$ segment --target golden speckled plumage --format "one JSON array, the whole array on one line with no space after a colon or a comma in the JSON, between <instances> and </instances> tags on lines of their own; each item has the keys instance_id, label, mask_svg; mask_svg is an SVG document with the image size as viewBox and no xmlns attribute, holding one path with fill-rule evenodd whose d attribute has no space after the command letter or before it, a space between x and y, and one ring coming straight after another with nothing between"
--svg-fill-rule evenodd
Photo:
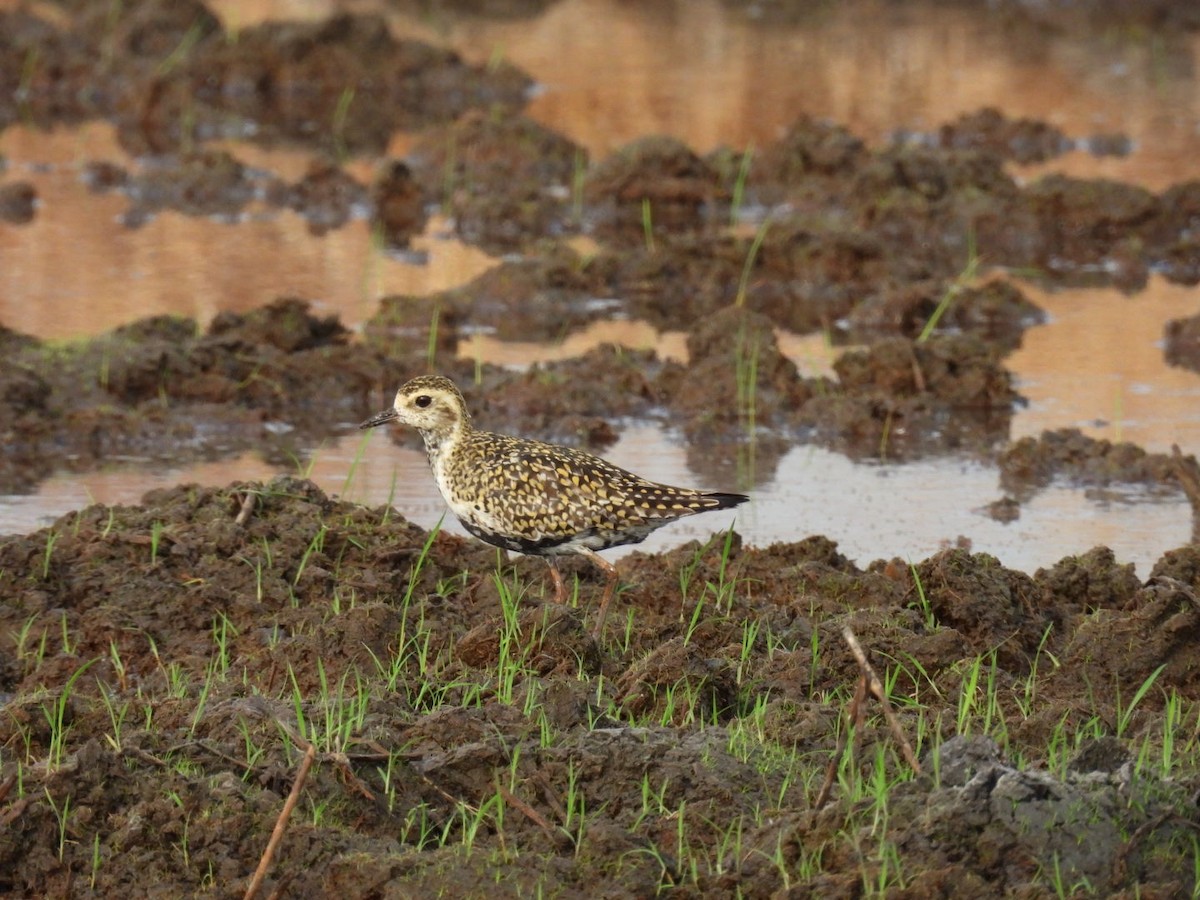
<instances>
[{"instance_id":1,"label":"golden speckled plumage","mask_svg":"<svg viewBox=\"0 0 1200 900\"><path fill-rule=\"evenodd\" d=\"M437 485L450 508L470 533L499 547L545 557L549 561L558 601L564 601L566 592L553 557L565 554L587 555L608 572L609 579L594 632L598 635L616 582L616 569L594 551L640 541L655 529L687 515L735 506L749 499L744 495L679 488L648 481L593 455L576 449L473 429L463 396L451 380L440 376L420 376L409 381L397 392L393 407L362 423L362 429L395 420L416 427L422 436Z\"/></svg>"}]
</instances>

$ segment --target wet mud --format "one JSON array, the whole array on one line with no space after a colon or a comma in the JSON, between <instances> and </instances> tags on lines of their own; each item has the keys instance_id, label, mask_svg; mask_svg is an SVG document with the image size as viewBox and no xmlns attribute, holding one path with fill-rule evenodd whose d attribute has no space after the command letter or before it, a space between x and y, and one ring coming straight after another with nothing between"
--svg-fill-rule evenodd
<instances>
[{"instance_id":1,"label":"wet mud","mask_svg":"<svg viewBox=\"0 0 1200 900\"><path fill-rule=\"evenodd\" d=\"M243 894L310 745L317 756L262 889L263 896L785 896L1048 896L1064 885L1109 895L1172 896L1194 893L1197 767L1178 763L1193 747L1200 625L1200 548L1168 547L1144 581L1103 546L1028 575L960 545L911 564L888 556L859 568L823 536L752 548L734 534L619 561L622 585L602 641L589 636L601 575L583 562L563 562L577 602L551 604L544 564L410 524L400 510L353 505L288 477L266 482L157 490L132 507L91 505L31 534L0 538L0 891L27 896ZM470 66L448 51L393 38L381 18L346 14L319 24L265 24L230 34L201 3L49 4L0 12L0 122L56 127L99 117L115 123L129 162L85 161L85 184L127 196L126 228L166 210L236 221L260 208L297 210L316 235L368 218L388 247L402 250L437 209L462 239L505 258L471 284L427 297L385 296L359 335L294 296L207 322L156 316L68 345L0 329L0 490L27 492L56 468L92 469L115 457L214 460L252 447L286 465L320 439L349 431L404 379L433 365L460 383L478 425L602 449L633 419L669 421L694 450L752 447L762 479L791 446L815 443L860 459L904 460L966 452L999 465L1005 494L990 514L1011 521L1030 497L1055 481L1093 490L1134 483L1200 500L1196 460L1059 431L1011 442L1011 412L1022 401L1004 361L1043 313L1003 276L1007 266L1055 285L1100 284L1135 292L1153 270L1185 285L1200 282L1200 182L1163 190L1052 175L1020 184L1009 167L1084 146L1120 152L1120 136L1064 135L1052 126L985 111L874 147L838 125L801 117L773 146L703 155L673 139L645 138L598 162L571 141L521 115L531 81L510 65ZM611 346L516 373L453 355L469 333L547 341L616 315L687 333L686 361ZM897 727L871 706L841 754L859 668L843 629L851 628L887 682ZM820 331L845 350L832 377L805 378L779 348L779 333ZM295 146L312 154L306 175L291 182L238 161L236 141ZM32 188L2 172L0 218L11 228L37 213ZM1167 360L1195 369L1196 321L1168 325ZM420 130L410 156L385 157L397 129ZM356 156L376 165L367 185L343 167ZM900 752L899 733L915 743L919 775ZM510 4L502 15L528 16L547 4Z\"/></svg>"},{"instance_id":2,"label":"wet mud","mask_svg":"<svg viewBox=\"0 0 1200 900\"><path fill-rule=\"evenodd\" d=\"M1164 355L1167 362L1172 365L1200 372L1200 315L1187 318L1172 320L1167 323L1164 335L1165 351Z\"/></svg>"},{"instance_id":3,"label":"wet mud","mask_svg":"<svg viewBox=\"0 0 1200 900\"><path fill-rule=\"evenodd\" d=\"M2 746L29 759L19 787L8 772L0 840L5 890L21 895L87 888L103 895L133 884L184 894L208 886L222 896L240 893L258 861L306 744L321 750L267 886L289 895L346 890L353 896L479 894L487 880L516 867L524 890L575 896L639 896L686 882L697 890L767 897L801 874L808 889L850 891L865 878L884 877L881 861L850 852L866 822L847 799L814 806L857 667L837 633L848 624L894 677L893 696L921 699L898 710L900 726L920 739L927 774L909 781L883 719L868 719L856 750L896 784L880 839L896 845L913 891L935 879L953 892L1018 890L1051 865L1102 889L1191 890L1191 857L1180 848L1194 814L1193 789L1133 765L1133 757L1163 712L1157 691L1098 760L1088 744L1055 761L1043 755L1061 723L1115 722L1130 711L1119 706L1156 672L1158 687L1190 695L1194 682L1200 555L1194 546L1167 553L1145 584L1102 549L1027 577L986 556L953 549L909 568L884 561L859 570L822 538L753 549L734 539L621 561L624 585L607 639L594 643L586 622L601 580L584 566L568 566L578 580L579 608L546 603L544 566L534 559L497 563L494 551L466 538L426 534L386 506L372 509L331 499L307 481L284 477L270 482L158 490L136 507L90 506L37 533L0 539L0 618L13 642L3 664ZM960 686L979 658L990 658L1009 730L1003 750L989 738L954 736ZM1038 699L1022 714L1022 686ZM523 598L506 614L505 591Z\"/></svg>"}]
</instances>

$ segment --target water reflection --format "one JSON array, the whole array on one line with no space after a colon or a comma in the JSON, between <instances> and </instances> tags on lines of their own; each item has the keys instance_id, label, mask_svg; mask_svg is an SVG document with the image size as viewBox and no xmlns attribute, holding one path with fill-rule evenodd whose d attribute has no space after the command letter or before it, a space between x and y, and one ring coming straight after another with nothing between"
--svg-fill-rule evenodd
<instances>
[{"instance_id":1,"label":"water reflection","mask_svg":"<svg viewBox=\"0 0 1200 900\"><path fill-rule=\"evenodd\" d=\"M721 145L737 148L770 143L801 113L834 120L875 144L899 130L935 130L941 123L991 105L1011 116L1045 120L1075 137L1120 131L1132 138L1137 151L1127 158L1097 158L1081 152L1045 167L1071 174L1130 180L1154 189L1200 174L1200 138L1194 126L1200 115L1200 94L1194 86L1200 35L1087 26L1082 14L1073 28L1050 28L980 6L872 1L802 5L794 22L755 21L750 6L738 9L712 0L639 4L608 0L565 0L530 22L445 18L435 25L392 12L393 30L448 44L476 63L501 55L533 75L544 87L528 108L529 115L603 156L642 134L669 134L705 153Z\"/></svg>"},{"instance_id":2,"label":"water reflection","mask_svg":"<svg viewBox=\"0 0 1200 900\"><path fill-rule=\"evenodd\" d=\"M419 265L388 255L372 240L367 222L360 219L316 239L301 216L288 211L258 210L234 223L164 211L136 230L118 224L130 201L120 194L91 195L79 177L84 160L104 160L126 165L110 126L93 122L77 131L63 130L48 133L17 127L0 132L0 154L8 157L12 175L33 182L41 200L34 221L25 227L0 229L0 324L45 339L68 339L97 334L147 315L170 314L190 316L205 324L220 311L246 312L286 295L312 300L318 311L338 316L353 328L376 311L379 297L389 294L428 294L461 286L496 263L484 252L448 238L446 221L435 218L413 248L427 260ZM288 172L292 154L285 153L271 171ZM265 151L249 153L237 152L265 163Z\"/></svg>"},{"instance_id":3,"label":"water reflection","mask_svg":"<svg viewBox=\"0 0 1200 900\"><path fill-rule=\"evenodd\" d=\"M1169 452L1173 443L1190 453L1200 451L1200 374L1167 365L1163 352L1163 327L1169 319L1197 314L1198 290L1152 278L1146 289L1130 297L1110 290L1080 289L1046 292L1025 284L1021 288L1049 314L1049 323L1027 330L1020 347L1005 363L1018 375L1018 390L1030 403L1014 416L1012 437L1036 436L1046 429L1077 427L1094 437L1133 442L1152 452Z\"/></svg>"},{"instance_id":4,"label":"water reflection","mask_svg":"<svg viewBox=\"0 0 1200 900\"><path fill-rule=\"evenodd\" d=\"M1004 525L985 516L980 509L1000 497L995 470L966 460L942 459L902 465L862 466L821 448L796 447L782 458L772 481L753 490L751 503L738 509L684 520L653 533L641 546L610 551L615 558L637 549L659 551L695 539L702 541L732 525L751 545L762 546L821 533L839 542L840 551L863 566L882 553L905 560L918 561L966 536L975 551L994 554L1004 565L1030 572L1101 544L1113 549L1119 562L1133 562L1142 577L1165 550L1186 544L1190 536L1191 508L1182 499L1152 499L1134 494L1095 500L1074 489L1050 487L1022 507L1020 520ZM303 463L305 471L327 492L371 506L391 503L403 516L427 528L436 524L447 511L434 485L422 449L395 446L382 430L361 435L356 432L323 447ZM0 533L23 533L50 524L55 517L94 502L133 505L148 490L189 482L223 486L235 480L266 480L281 471L249 453L233 460L153 473L132 469L50 478L30 497L0 497ZM659 481L716 488L688 469L685 450L652 425L629 428L604 456ZM450 515L442 526L455 533L466 534Z\"/></svg>"}]
</instances>

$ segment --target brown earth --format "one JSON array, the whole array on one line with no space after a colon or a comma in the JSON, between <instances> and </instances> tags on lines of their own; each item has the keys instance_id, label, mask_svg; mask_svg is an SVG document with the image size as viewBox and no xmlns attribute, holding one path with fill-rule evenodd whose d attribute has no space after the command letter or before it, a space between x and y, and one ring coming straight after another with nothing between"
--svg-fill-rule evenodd
<instances>
[{"instance_id":1,"label":"brown earth","mask_svg":"<svg viewBox=\"0 0 1200 900\"><path fill-rule=\"evenodd\" d=\"M1166 554L1144 585L1102 548L1029 577L957 549L908 567L884 561L860 571L821 538L757 549L721 541L622 562L623 590L604 642L588 637L587 603L601 587L595 573L577 565L581 608L542 604L544 565L530 559L497 565L494 550L458 537L426 534L386 507L370 509L330 499L307 482L286 477L267 483L156 491L136 507L88 507L37 533L0 540L5 705L0 730L6 761L0 849L5 890L13 894L241 892L255 867L308 742L320 751L266 887L296 896L349 890L351 896L478 896L493 878L518 879L510 894L640 897L676 883L690 892L768 896L791 882L817 892L856 892L865 882L921 893L932 878L953 894L1031 890L1053 867L1100 890L1191 891L1195 787L1135 763L1139 748L1158 745L1166 696L1194 696L1200 554L1194 546ZM868 717L855 751L864 775L891 785L885 823L863 819L871 793L847 773L827 806L814 805L857 669L838 632L848 624L888 675L902 730L918 738L927 775L910 776L881 717ZM991 738L954 738L961 695L980 661L1000 687ZM1087 742L1049 751L1064 721ZM506 618L502 595L528 595ZM1113 744L1098 763L1088 749L1104 738ZM1149 678L1156 690L1130 704ZM877 852L894 846L897 869Z\"/></svg>"},{"instance_id":2,"label":"brown earth","mask_svg":"<svg viewBox=\"0 0 1200 900\"><path fill-rule=\"evenodd\" d=\"M546 603L545 565L450 535L424 533L395 510L349 505L296 478L154 492L135 507L89 506L34 534L0 537L0 888L11 896L240 896L256 868L309 745L317 754L261 892L283 896L911 896L1189 895L1196 891L1200 548L1168 548L1144 582L1103 546L1028 576L960 547L912 564L882 559L860 570L822 536L756 549L732 535L619 562L623 585L601 642L588 635L599 575L586 564L564 564L579 604ZM263 24L229 37L201 3L77 4L0 11L0 121L53 126L106 117L136 160L84 167L91 187L127 194L129 228L164 209L236 219L256 202L303 212L316 235L368 214L391 246L404 247L436 203L464 239L512 257L465 287L427 298L384 297L360 339L294 297L207 324L159 316L65 348L0 328L0 491L29 489L56 467L92 468L115 454L166 459L217 458L251 446L280 461L374 412L380 394L429 365L431 327L438 368L457 378L480 425L601 448L628 418L668 417L696 448L755 443L762 475L796 442L817 442L856 457L906 459L966 450L999 463L1008 497L994 511L1005 517L1053 478L1084 486L1126 482L1191 493L1196 461L1059 432L1008 442L1015 391L1003 361L1042 314L1005 280L978 280L969 235L990 250L987 263L1039 270L1048 283L1103 282L1135 291L1152 267L1185 284L1200 281L1200 184L1181 184L1156 195L1130 185L1050 176L1022 187L1005 170L1006 159L1043 159L1084 138L984 109L921 139L871 149L838 125L803 119L752 159L645 138L603 162L520 114L529 79L509 66L471 67L447 51L392 38L379 18L346 15L317 25ZM452 358L464 328L546 340L616 314L689 333L686 364L613 347L517 373ZM851 627L884 677L899 727L869 705L845 757L838 754L859 669L842 636ZM205 143L228 138L292 143L313 153L308 175L291 185ZM826 330L834 342L861 344L838 359L835 379L805 379L779 350L775 330ZM21 181L0 187L10 228L37 212ZM1171 361L1194 366L1195 322L1168 326ZM381 157L396 129L424 129L409 159ZM737 199L774 211L751 231L731 226ZM374 184L360 185L338 164L356 154L378 162ZM899 734L917 745L919 775L901 755ZM599 243L587 257L565 243L580 233Z\"/></svg>"}]
</instances>

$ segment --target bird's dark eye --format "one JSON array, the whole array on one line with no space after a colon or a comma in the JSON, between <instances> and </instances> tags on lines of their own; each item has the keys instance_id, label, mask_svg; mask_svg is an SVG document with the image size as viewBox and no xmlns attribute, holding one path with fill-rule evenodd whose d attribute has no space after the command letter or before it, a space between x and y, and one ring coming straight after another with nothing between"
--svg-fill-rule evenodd
<instances>
[{"instance_id":1,"label":"bird's dark eye","mask_svg":"<svg viewBox=\"0 0 1200 900\"><path fill-rule=\"evenodd\" d=\"M422 408L426 408L432 403L432 398L427 395L420 395L415 398L414 402L417 407Z\"/></svg>"}]
</instances>

